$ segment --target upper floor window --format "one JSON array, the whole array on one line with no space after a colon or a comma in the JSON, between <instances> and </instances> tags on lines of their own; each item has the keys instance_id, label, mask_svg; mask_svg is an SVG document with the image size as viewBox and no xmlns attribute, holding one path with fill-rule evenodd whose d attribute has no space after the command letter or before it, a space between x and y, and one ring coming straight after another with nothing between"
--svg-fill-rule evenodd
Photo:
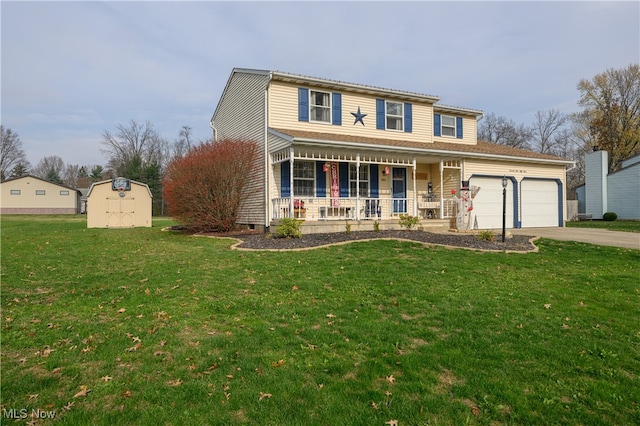
<instances>
[{"instance_id":1,"label":"upper floor window","mask_svg":"<svg viewBox=\"0 0 640 426\"><path fill-rule=\"evenodd\" d=\"M445 136L456 137L456 121L455 117L451 116L444 116L443 114L442 119L442 135Z\"/></svg>"},{"instance_id":2,"label":"upper floor window","mask_svg":"<svg viewBox=\"0 0 640 426\"><path fill-rule=\"evenodd\" d=\"M13 195L21 195L21 190L19 189L11 189L10 194Z\"/></svg>"},{"instance_id":3,"label":"upper floor window","mask_svg":"<svg viewBox=\"0 0 640 426\"><path fill-rule=\"evenodd\" d=\"M60 190L60 195L64 196L68 196L70 194L69 191L70 190Z\"/></svg>"},{"instance_id":4,"label":"upper floor window","mask_svg":"<svg viewBox=\"0 0 640 426\"><path fill-rule=\"evenodd\" d=\"M315 122L329 123L333 125L342 125L342 97L341 93L335 92L324 92L300 87L298 90L298 120L308 122L310 121Z\"/></svg>"},{"instance_id":5,"label":"upper floor window","mask_svg":"<svg viewBox=\"0 0 640 426\"><path fill-rule=\"evenodd\" d=\"M459 139L463 139L463 117L457 116L449 116L436 113L434 116L434 136L442 136L453 137Z\"/></svg>"},{"instance_id":6,"label":"upper floor window","mask_svg":"<svg viewBox=\"0 0 640 426\"><path fill-rule=\"evenodd\" d=\"M383 99L376 99L376 130L390 130L403 131L408 133L412 133L412 104L408 102L403 103L399 102L387 101Z\"/></svg>"},{"instance_id":7,"label":"upper floor window","mask_svg":"<svg viewBox=\"0 0 640 426\"><path fill-rule=\"evenodd\" d=\"M402 103L386 101L386 129L391 130L397 130L402 131L404 127L403 126L403 119L404 115L403 110L403 105Z\"/></svg>"},{"instance_id":8,"label":"upper floor window","mask_svg":"<svg viewBox=\"0 0 640 426\"><path fill-rule=\"evenodd\" d=\"M315 162L311 161L296 161L293 163L294 183L293 195L298 196L307 196L312 197L314 196L315 180Z\"/></svg>"},{"instance_id":9,"label":"upper floor window","mask_svg":"<svg viewBox=\"0 0 640 426\"><path fill-rule=\"evenodd\" d=\"M46 193L46 191L44 190L36 190L35 193L37 195L45 195Z\"/></svg>"},{"instance_id":10,"label":"upper floor window","mask_svg":"<svg viewBox=\"0 0 640 426\"><path fill-rule=\"evenodd\" d=\"M356 164L350 163L349 170L350 192L350 197L369 197L369 165L361 165L359 169L359 174Z\"/></svg>"},{"instance_id":11,"label":"upper floor window","mask_svg":"<svg viewBox=\"0 0 640 426\"><path fill-rule=\"evenodd\" d=\"M331 120L331 98L330 93L314 91L312 89L310 92L310 121L319 121L329 123Z\"/></svg>"}]
</instances>

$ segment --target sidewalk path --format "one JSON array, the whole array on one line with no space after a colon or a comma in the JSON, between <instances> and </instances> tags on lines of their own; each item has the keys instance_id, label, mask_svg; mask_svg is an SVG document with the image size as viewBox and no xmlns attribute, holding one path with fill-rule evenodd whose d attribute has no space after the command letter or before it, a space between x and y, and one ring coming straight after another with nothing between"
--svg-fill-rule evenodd
<instances>
[{"instance_id":1,"label":"sidewalk path","mask_svg":"<svg viewBox=\"0 0 640 426\"><path fill-rule=\"evenodd\" d=\"M640 233L612 231L604 229L565 227L564 228L557 227L553 228L529 228L511 229L508 231L515 235L529 235L558 240L583 242L592 244L626 248L640 250Z\"/></svg>"}]
</instances>

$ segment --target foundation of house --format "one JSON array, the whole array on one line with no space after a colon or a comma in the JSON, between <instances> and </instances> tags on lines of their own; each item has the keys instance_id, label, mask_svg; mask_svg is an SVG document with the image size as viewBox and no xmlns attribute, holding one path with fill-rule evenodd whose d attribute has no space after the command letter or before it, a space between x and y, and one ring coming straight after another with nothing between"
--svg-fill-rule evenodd
<instances>
[{"instance_id":1,"label":"foundation of house","mask_svg":"<svg viewBox=\"0 0 640 426\"><path fill-rule=\"evenodd\" d=\"M348 224L350 232L365 231L375 231L375 221L369 220L344 220L342 221L303 221L301 228L302 234L327 233L346 232ZM426 219L420 221L413 229L431 232L447 232L450 227L450 223L449 219ZM400 225L398 219L389 219L377 221L379 230L398 230L403 229ZM280 221L273 221L269 229L271 233L275 233Z\"/></svg>"}]
</instances>

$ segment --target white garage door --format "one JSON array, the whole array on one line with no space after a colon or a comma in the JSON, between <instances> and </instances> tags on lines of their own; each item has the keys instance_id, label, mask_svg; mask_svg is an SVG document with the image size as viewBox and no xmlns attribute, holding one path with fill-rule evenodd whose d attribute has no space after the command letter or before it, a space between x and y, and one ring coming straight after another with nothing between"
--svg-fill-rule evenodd
<instances>
[{"instance_id":1,"label":"white garage door","mask_svg":"<svg viewBox=\"0 0 640 426\"><path fill-rule=\"evenodd\" d=\"M521 223L521 227L559 227L559 184L554 180L525 179L521 183L521 204L522 208Z\"/></svg>"},{"instance_id":2,"label":"white garage door","mask_svg":"<svg viewBox=\"0 0 640 426\"><path fill-rule=\"evenodd\" d=\"M476 186L481 188L473 200L473 211L476 217L472 220L477 221L479 229L502 229L503 207L503 198L502 177L472 177L470 180L470 186ZM508 180L506 199L506 221L505 226L509 229L514 227L513 184L511 180Z\"/></svg>"}]
</instances>

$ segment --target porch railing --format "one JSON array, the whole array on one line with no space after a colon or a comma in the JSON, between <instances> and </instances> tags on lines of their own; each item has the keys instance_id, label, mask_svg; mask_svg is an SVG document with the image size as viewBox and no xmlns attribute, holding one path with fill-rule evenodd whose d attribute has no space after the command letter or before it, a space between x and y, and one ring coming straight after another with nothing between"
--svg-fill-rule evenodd
<instances>
[{"instance_id":1,"label":"porch railing","mask_svg":"<svg viewBox=\"0 0 640 426\"><path fill-rule=\"evenodd\" d=\"M290 217L313 221L328 220L380 220L397 218L402 214L414 215L415 200L407 198L329 198L295 197L292 204L290 198L272 198L273 220ZM415 208L420 217L440 218L440 202L436 202L437 207L431 202L429 211L419 208ZM442 218L447 218L453 216L455 200L446 198L442 204L443 210Z\"/></svg>"}]
</instances>

